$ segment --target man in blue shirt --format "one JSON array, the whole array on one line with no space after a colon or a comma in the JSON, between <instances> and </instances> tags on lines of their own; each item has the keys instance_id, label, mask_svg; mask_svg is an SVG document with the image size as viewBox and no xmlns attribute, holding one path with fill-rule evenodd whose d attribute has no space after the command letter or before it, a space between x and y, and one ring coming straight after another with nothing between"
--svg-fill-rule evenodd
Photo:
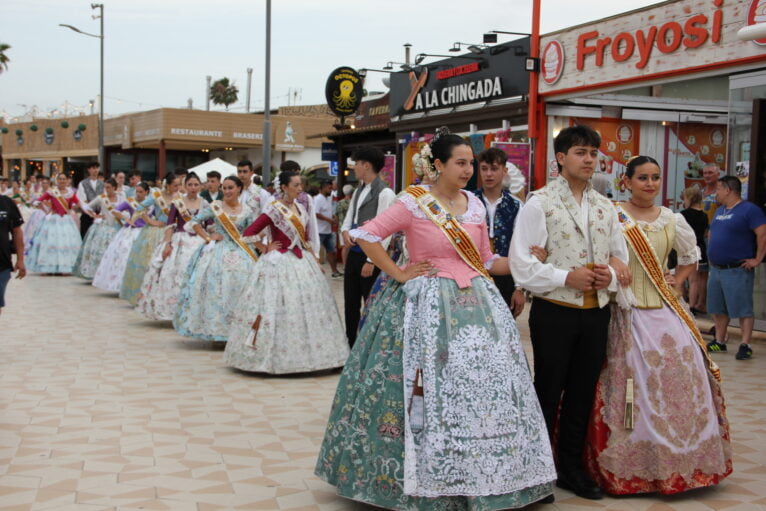
<instances>
[{"instance_id":1,"label":"man in blue shirt","mask_svg":"<svg viewBox=\"0 0 766 511\"><path fill-rule=\"evenodd\" d=\"M759 206L741 199L741 181L733 176L724 176L717 182L716 199L719 204L710 227L708 250L710 269L708 284L707 308L714 318L716 339L708 344L708 351L715 352L726 351L725 337L730 318L739 318L742 337L742 342L736 355L737 360L749 359L752 355L750 344L754 322L753 301L754 271L766 254L766 216Z\"/></svg>"}]
</instances>

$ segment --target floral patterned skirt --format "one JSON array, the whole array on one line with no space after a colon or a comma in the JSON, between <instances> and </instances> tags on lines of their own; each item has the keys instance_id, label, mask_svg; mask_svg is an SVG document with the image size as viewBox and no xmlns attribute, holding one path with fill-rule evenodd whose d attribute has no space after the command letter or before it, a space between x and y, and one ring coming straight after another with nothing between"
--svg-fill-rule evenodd
<instances>
[{"instance_id":1,"label":"floral patterned skirt","mask_svg":"<svg viewBox=\"0 0 766 511\"><path fill-rule=\"evenodd\" d=\"M110 243L120 230L120 226L115 223L109 223L101 221L95 223L88 230L78 257L75 267L74 274L79 277L90 280L93 279L99 264Z\"/></svg>"},{"instance_id":2,"label":"floral patterned skirt","mask_svg":"<svg viewBox=\"0 0 766 511\"><path fill-rule=\"evenodd\" d=\"M384 283L375 301L370 304L366 319L340 379L315 471L317 475L336 487L340 496L389 509L414 510L493 510L523 507L552 493L552 482L556 476L544 421L536 399L528 367L520 346L505 350L519 382L484 403L488 417L493 417L498 400L514 403L515 410L512 424L506 433L513 429L514 446L508 445L508 452L515 452L513 466L498 467L503 477L516 489L506 493L466 496L417 497L405 493L405 464L410 464L405 446L409 417L407 411L410 393L405 390L403 355L405 348L405 310L408 299L403 285L391 279ZM508 310L494 285L475 282L473 287L461 290L450 279L430 279L433 286L419 291L431 297L444 334L442 348L433 360L449 360L450 345L462 342L453 334L476 324L487 325L487 315ZM441 386L440 393L462 394L460 370L444 367L436 379ZM512 328L504 334L497 329L487 338L508 346L519 343L515 325L506 321L503 325ZM443 462L458 459L462 466L456 468L483 471L469 456L458 455L435 460L435 465L446 468ZM444 444L454 446L456 430L441 432ZM449 429L454 417L445 413L440 421L443 428ZM498 375L472 371L477 377L491 380ZM482 359L482 353L462 341L463 346ZM466 435L470 437L479 430L469 428ZM427 398L425 412L432 411ZM464 414L469 410L465 408L455 412ZM417 460L420 454L416 452L411 455Z\"/></svg>"},{"instance_id":3,"label":"floral patterned skirt","mask_svg":"<svg viewBox=\"0 0 766 511\"><path fill-rule=\"evenodd\" d=\"M38 273L72 273L82 244L82 239L75 223L71 216L67 215L62 216L54 214L49 214L44 219L34 237L34 241L27 255L26 264L28 271Z\"/></svg>"},{"instance_id":4,"label":"floral patterned skirt","mask_svg":"<svg viewBox=\"0 0 766 511\"><path fill-rule=\"evenodd\" d=\"M138 300L143 279L147 271L156 247L162 243L165 231L165 227L147 226L141 228L141 232L131 248L120 289L119 297L127 301L132 305L136 305Z\"/></svg>"},{"instance_id":5,"label":"floral patterned skirt","mask_svg":"<svg viewBox=\"0 0 766 511\"><path fill-rule=\"evenodd\" d=\"M161 257L166 245L162 243L155 249L149 268L144 277L136 310L146 318L156 320L172 320L177 310L182 284L192 257L204 243L203 239L198 236L193 236L185 232L176 232L171 239L171 252L167 259L163 261Z\"/></svg>"},{"instance_id":6,"label":"floral patterned skirt","mask_svg":"<svg viewBox=\"0 0 766 511\"><path fill-rule=\"evenodd\" d=\"M139 235L142 228L123 227L112 240L104 254L99 264L93 279L92 285L102 290L115 293L119 292L129 255L133 244Z\"/></svg>"},{"instance_id":7,"label":"floral patterned skirt","mask_svg":"<svg viewBox=\"0 0 766 511\"><path fill-rule=\"evenodd\" d=\"M41 209L35 209L30 215L29 219L24 222L23 233L25 248L25 254L28 254L33 244L34 237L42 224L47 214Z\"/></svg>"},{"instance_id":8,"label":"floral patterned skirt","mask_svg":"<svg viewBox=\"0 0 766 511\"><path fill-rule=\"evenodd\" d=\"M312 254L306 252L300 259L291 251L284 253L273 251L260 258L251 274L246 277L246 282L227 343L224 356L225 364L241 370L276 374L299 373L342 367L349 355L349 348L336 303L326 278ZM258 316L262 317L256 333L253 327Z\"/></svg>"},{"instance_id":9,"label":"floral patterned skirt","mask_svg":"<svg viewBox=\"0 0 766 511\"><path fill-rule=\"evenodd\" d=\"M173 319L173 326L180 335L203 340L226 341L229 333L236 310L243 307L240 297L247 281L247 276L253 272L255 261L233 242L227 238L203 246L192 256L182 288L177 311Z\"/></svg>"},{"instance_id":10,"label":"floral patterned skirt","mask_svg":"<svg viewBox=\"0 0 766 511\"><path fill-rule=\"evenodd\" d=\"M620 495L653 492L669 494L716 484L732 472L732 454L724 401L719 384L706 368L706 362L699 346L686 326L670 308L624 310L613 304L606 364L600 376L585 451L586 463L591 476L608 493ZM633 429L625 428L626 387L628 378L634 379Z\"/></svg>"}]
</instances>

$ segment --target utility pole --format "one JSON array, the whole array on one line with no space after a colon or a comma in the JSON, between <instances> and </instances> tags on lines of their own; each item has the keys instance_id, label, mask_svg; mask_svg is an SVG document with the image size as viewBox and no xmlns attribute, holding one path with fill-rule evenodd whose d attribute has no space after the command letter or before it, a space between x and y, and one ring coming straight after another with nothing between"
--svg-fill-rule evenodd
<instances>
[{"instance_id":1,"label":"utility pole","mask_svg":"<svg viewBox=\"0 0 766 511\"><path fill-rule=\"evenodd\" d=\"M251 94L252 76L253 68L247 68L247 81L246 104L246 113L250 113L251 99Z\"/></svg>"},{"instance_id":2,"label":"utility pole","mask_svg":"<svg viewBox=\"0 0 766 511\"><path fill-rule=\"evenodd\" d=\"M206 91L205 96L206 106L206 110L209 111L210 109L210 102L211 86L211 82L212 78L209 74L206 77Z\"/></svg>"},{"instance_id":3,"label":"utility pole","mask_svg":"<svg viewBox=\"0 0 766 511\"><path fill-rule=\"evenodd\" d=\"M262 164L263 168L262 173L263 182L267 183L271 181L271 130L270 107L270 69L271 47L271 0L266 0L266 39L265 62L265 89L264 110L263 133L263 160Z\"/></svg>"}]
</instances>

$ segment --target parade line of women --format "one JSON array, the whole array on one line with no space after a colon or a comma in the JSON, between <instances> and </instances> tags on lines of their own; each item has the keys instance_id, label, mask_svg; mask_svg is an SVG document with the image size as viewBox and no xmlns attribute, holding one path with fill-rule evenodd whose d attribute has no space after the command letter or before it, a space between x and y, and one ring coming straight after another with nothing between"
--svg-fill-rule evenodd
<instances>
[{"instance_id":1,"label":"parade line of women","mask_svg":"<svg viewBox=\"0 0 766 511\"><path fill-rule=\"evenodd\" d=\"M364 311L351 355L335 302L315 255L318 244L313 212L301 203L301 179L290 171L279 174L276 197L266 200L256 191L240 202L243 184L236 176L223 180L223 200L208 204L198 195L200 181L193 173L185 179L185 196L178 195L179 180L170 174L160 191L139 185L133 200L118 200L110 180L100 198L82 206L55 190L43 199L51 209L31 242L29 267L67 274L60 257L79 261L76 273L86 278L94 272L94 285L129 298L135 293L138 312L151 319L171 319L180 335L226 343L225 364L246 371L281 374L343 367L315 471L344 497L388 509L499 510L553 501L553 484L588 499L601 499L603 494L674 493L717 484L732 472L731 445L718 367L711 361L694 321L679 297L681 284L699 259L694 233L682 217L653 204L661 188L660 166L650 157L634 158L627 166L625 185L633 194L628 202L613 205L589 184L598 160L599 134L578 125L562 130L553 142L561 175L533 194L520 211L508 254L493 254L484 203L465 188L474 171L474 154L468 141L441 128L416 156L416 170L423 183L405 189L385 212L348 233L382 272ZM535 369L533 379L513 315L492 278L509 274L533 297L530 323ZM78 258L71 241L70 209L79 207L96 218L97 231L88 236ZM394 234L405 239L401 256L395 262L381 243ZM666 270L670 250L679 254L674 278Z\"/></svg>"}]
</instances>

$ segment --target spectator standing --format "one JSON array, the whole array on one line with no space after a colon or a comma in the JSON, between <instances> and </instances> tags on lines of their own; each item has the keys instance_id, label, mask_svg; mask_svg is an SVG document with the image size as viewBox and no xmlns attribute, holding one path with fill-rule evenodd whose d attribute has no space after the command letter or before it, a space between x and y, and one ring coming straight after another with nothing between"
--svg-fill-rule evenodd
<instances>
[{"instance_id":1,"label":"spectator standing","mask_svg":"<svg viewBox=\"0 0 766 511\"><path fill-rule=\"evenodd\" d=\"M218 200L223 200L223 194L220 189L221 185L221 174L217 171L214 170L206 173L206 179L207 177L206 185L206 189L201 192L199 195L209 203Z\"/></svg>"},{"instance_id":2,"label":"spectator standing","mask_svg":"<svg viewBox=\"0 0 766 511\"><path fill-rule=\"evenodd\" d=\"M354 189L352 185L347 184L342 187L343 196L337 202L335 208L335 216L338 226L342 226L350 205L351 199ZM340 260L344 265L347 258L347 253L349 248L344 242L341 233L338 233L338 238L340 253Z\"/></svg>"},{"instance_id":3,"label":"spectator standing","mask_svg":"<svg viewBox=\"0 0 766 511\"><path fill-rule=\"evenodd\" d=\"M357 244L355 239L350 236L349 231L357 228L386 210L396 200L396 195L378 175L385 162L385 157L379 149L372 147L362 147L354 153L354 172L361 184L353 194L349 211L344 220L341 230L345 245L350 247L344 269L344 289L346 334L351 346L355 343L361 312L361 307L366 300L380 271ZM383 248L387 250L390 237L381 241Z\"/></svg>"},{"instance_id":4,"label":"spectator standing","mask_svg":"<svg viewBox=\"0 0 766 511\"><path fill-rule=\"evenodd\" d=\"M512 195L510 191L504 188L503 184L508 172L506 165L507 157L505 152L496 148L489 148L478 155L479 171L482 181L482 188L474 192L484 205L487 213L486 217L491 248L493 253L505 258L508 254L516 218L521 206L521 201ZM523 289L516 287L512 275L497 275L492 277L506 303L510 308L514 317L518 317L523 310L525 302Z\"/></svg>"},{"instance_id":5,"label":"spectator standing","mask_svg":"<svg viewBox=\"0 0 766 511\"><path fill-rule=\"evenodd\" d=\"M681 214L694 231L701 256L696 270L692 271L689 277L689 305L692 313L704 313L706 309L706 292L708 272L708 263L706 238L709 225L707 214L703 211L702 192L695 185L684 190L681 196L684 208Z\"/></svg>"},{"instance_id":6,"label":"spectator standing","mask_svg":"<svg viewBox=\"0 0 766 511\"><path fill-rule=\"evenodd\" d=\"M717 192L717 186L720 175L720 167L714 163L708 163L703 166L702 172L704 184L702 191L703 210L706 214L708 218L708 224L711 224L718 206L716 198Z\"/></svg>"},{"instance_id":7,"label":"spectator standing","mask_svg":"<svg viewBox=\"0 0 766 511\"><path fill-rule=\"evenodd\" d=\"M96 199L104 190L104 182L98 179L100 164L97 162L90 162L87 166L88 177L79 182L76 193L79 204L87 204ZM83 215L80 219L80 232L83 239L84 239L88 230L93 223L93 218L87 215Z\"/></svg>"},{"instance_id":8,"label":"spectator standing","mask_svg":"<svg viewBox=\"0 0 766 511\"><path fill-rule=\"evenodd\" d=\"M5 291L13 271L17 272L17 278L22 279L26 274L26 269L24 263L24 245L22 227L23 221L20 213L14 201L5 195L0 195L0 314L5 304ZM16 253L16 262L14 266L12 259L12 253Z\"/></svg>"},{"instance_id":9,"label":"spectator standing","mask_svg":"<svg viewBox=\"0 0 766 511\"><path fill-rule=\"evenodd\" d=\"M727 351L725 340L730 318L739 318L742 341L735 358L739 360L752 358L750 343L754 322L753 302L754 270L766 254L766 216L758 206L741 198L741 182L735 176L724 176L718 180L716 199L719 205L710 226L709 249L708 253L710 266L707 294L707 310L714 316L716 338L707 345L708 351L715 352Z\"/></svg>"},{"instance_id":10,"label":"spectator standing","mask_svg":"<svg viewBox=\"0 0 766 511\"><path fill-rule=\"evenodd\" d=\"M333 278L338 278L342 276L337 267L337 260L335 238L333 231L333 227L337 226L337 221L334 216L333 211L334 207L331 195L333 186L331 181L326 181L321 183L318 194L314 198L314 203L316 214L320 245L325 249L327 261L331 268Z\"/></svg>"}]
</instances>

